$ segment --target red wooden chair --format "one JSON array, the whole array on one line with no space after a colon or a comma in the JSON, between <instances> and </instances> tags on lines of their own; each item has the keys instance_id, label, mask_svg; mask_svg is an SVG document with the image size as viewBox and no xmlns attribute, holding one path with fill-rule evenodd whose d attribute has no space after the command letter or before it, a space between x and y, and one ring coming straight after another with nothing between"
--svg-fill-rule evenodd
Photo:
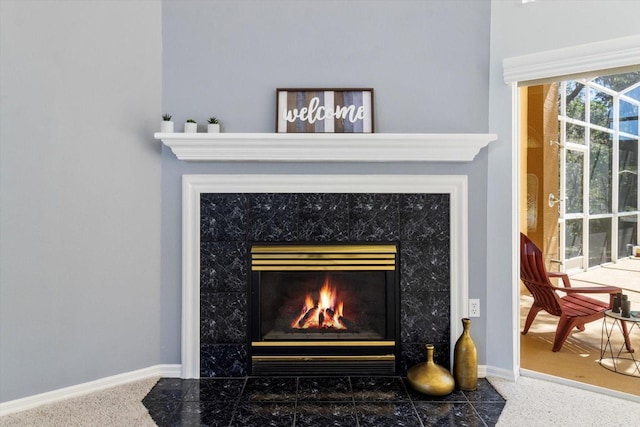
<instances>
[{"instance_id":1,"label":"red wooden chair","mask_svg":"<svg viewBox=\"0 0 640 427\"><path fill-rule=\"evenodd\" d=\"M586 287L572 288L568 276L563 273L547 272L541 250L525 235L521 233L520 237L520 276L525 285L532 295L534 300L525 323L523 334L527 333L538 312L543 310L552 315L560 317L552 349L555 353L560 350L574 326L583 331L586 323L603 318L604 312L610 308L615 294L622 292L620 288L611 286ZM610 294L609 302L603 302L584 295L598 293ZM633 352L629 340L626 322L621 322L627 350ZM554 286L548 278L561 278L564 287ZM560 297L558 291L567 295Z\"/></svg>"}]
</instances>

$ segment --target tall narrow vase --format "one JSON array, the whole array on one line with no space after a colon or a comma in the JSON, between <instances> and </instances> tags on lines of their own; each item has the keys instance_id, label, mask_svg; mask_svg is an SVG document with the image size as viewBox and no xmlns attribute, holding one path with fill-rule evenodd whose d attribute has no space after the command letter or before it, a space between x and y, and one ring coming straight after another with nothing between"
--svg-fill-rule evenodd
<instances>
[{"instance_id":1,"label":"tall narrow vase","mask_svg":"<svg viewBox=\"0 0 640 427\"><path fill-rule=\"evenodd\" d=\"M427 395L436 396L442 396L450 394L455 387L454 378L448 370L434 362L433 359L434 346L430 344L426 344L426 350L427 360L410 368L407 374L407 378L412 387L416 390Z\"/></svg>"},{"instance_id":2,"label":"tall narrow vase","mask_svg":"<svg viewBox=\"0 0 640 427\"><path fill-rule=\"evenodd\" d=\"M462 318L463 327L463 331L456 343L454 349L454 360L453 373L457 388L466 391L472 391L477 389L478 375L477 350L470 334L470 319Z\"/></svg>"}]
</instances>

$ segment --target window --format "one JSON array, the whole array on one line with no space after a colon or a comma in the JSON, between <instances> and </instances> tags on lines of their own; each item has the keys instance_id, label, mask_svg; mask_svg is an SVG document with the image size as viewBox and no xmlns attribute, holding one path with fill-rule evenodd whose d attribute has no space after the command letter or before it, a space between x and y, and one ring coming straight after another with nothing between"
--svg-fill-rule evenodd
<instances>
[{"instance_id":1,"label":"window","mask_svg":"<svg viewBox=\"0 0 640 427\"><path fill-rule=\"evenodd\" d=\"M565 203L559 204L560 214L561 257L566 260L580 261L567 264L577 268L586 269L600 264L628 256L632 246L638 244L638 185L639 135L638 116L640 108L640 71L585 79L559 82L558 99L558 115L560 143L560 194Z\"/></svg>"}]
</instances>

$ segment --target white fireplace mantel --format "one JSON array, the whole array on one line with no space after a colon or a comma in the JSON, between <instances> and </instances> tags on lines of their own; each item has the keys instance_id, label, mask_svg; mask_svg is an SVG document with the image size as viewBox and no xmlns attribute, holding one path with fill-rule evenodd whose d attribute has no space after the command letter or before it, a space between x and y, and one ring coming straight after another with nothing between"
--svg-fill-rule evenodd
<instances>
[{"instance_id":1,"label":"white fireplace mantel","mask_svg":"<svg viewBox=\"0 0 640 427\"><path fill-rule=\"evenodd\" d=\"M179 160L190 161L207 161L228 162L237 161L260 162L451 162L471 162L481 149L497 139L497 134L410 134L388 133L351 134L301 133L155 133L154 137L170 148Z\"/></svg>"}]
</instances>

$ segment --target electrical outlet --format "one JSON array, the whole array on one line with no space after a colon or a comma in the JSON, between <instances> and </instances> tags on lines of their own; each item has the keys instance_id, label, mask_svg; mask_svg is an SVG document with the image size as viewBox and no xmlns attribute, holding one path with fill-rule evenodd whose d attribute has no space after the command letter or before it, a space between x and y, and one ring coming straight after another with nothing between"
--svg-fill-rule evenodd
<instances>
[{"instance_id":1,"label":"electrical outlet","mask_svg":"<svg viewBox=\"0 0 640 427\"><path fill-rule=\"evenodd\" d=\"M480 300L478 299L469 299L469 317L480 317Z\"/></svg>"}]
</instances>

